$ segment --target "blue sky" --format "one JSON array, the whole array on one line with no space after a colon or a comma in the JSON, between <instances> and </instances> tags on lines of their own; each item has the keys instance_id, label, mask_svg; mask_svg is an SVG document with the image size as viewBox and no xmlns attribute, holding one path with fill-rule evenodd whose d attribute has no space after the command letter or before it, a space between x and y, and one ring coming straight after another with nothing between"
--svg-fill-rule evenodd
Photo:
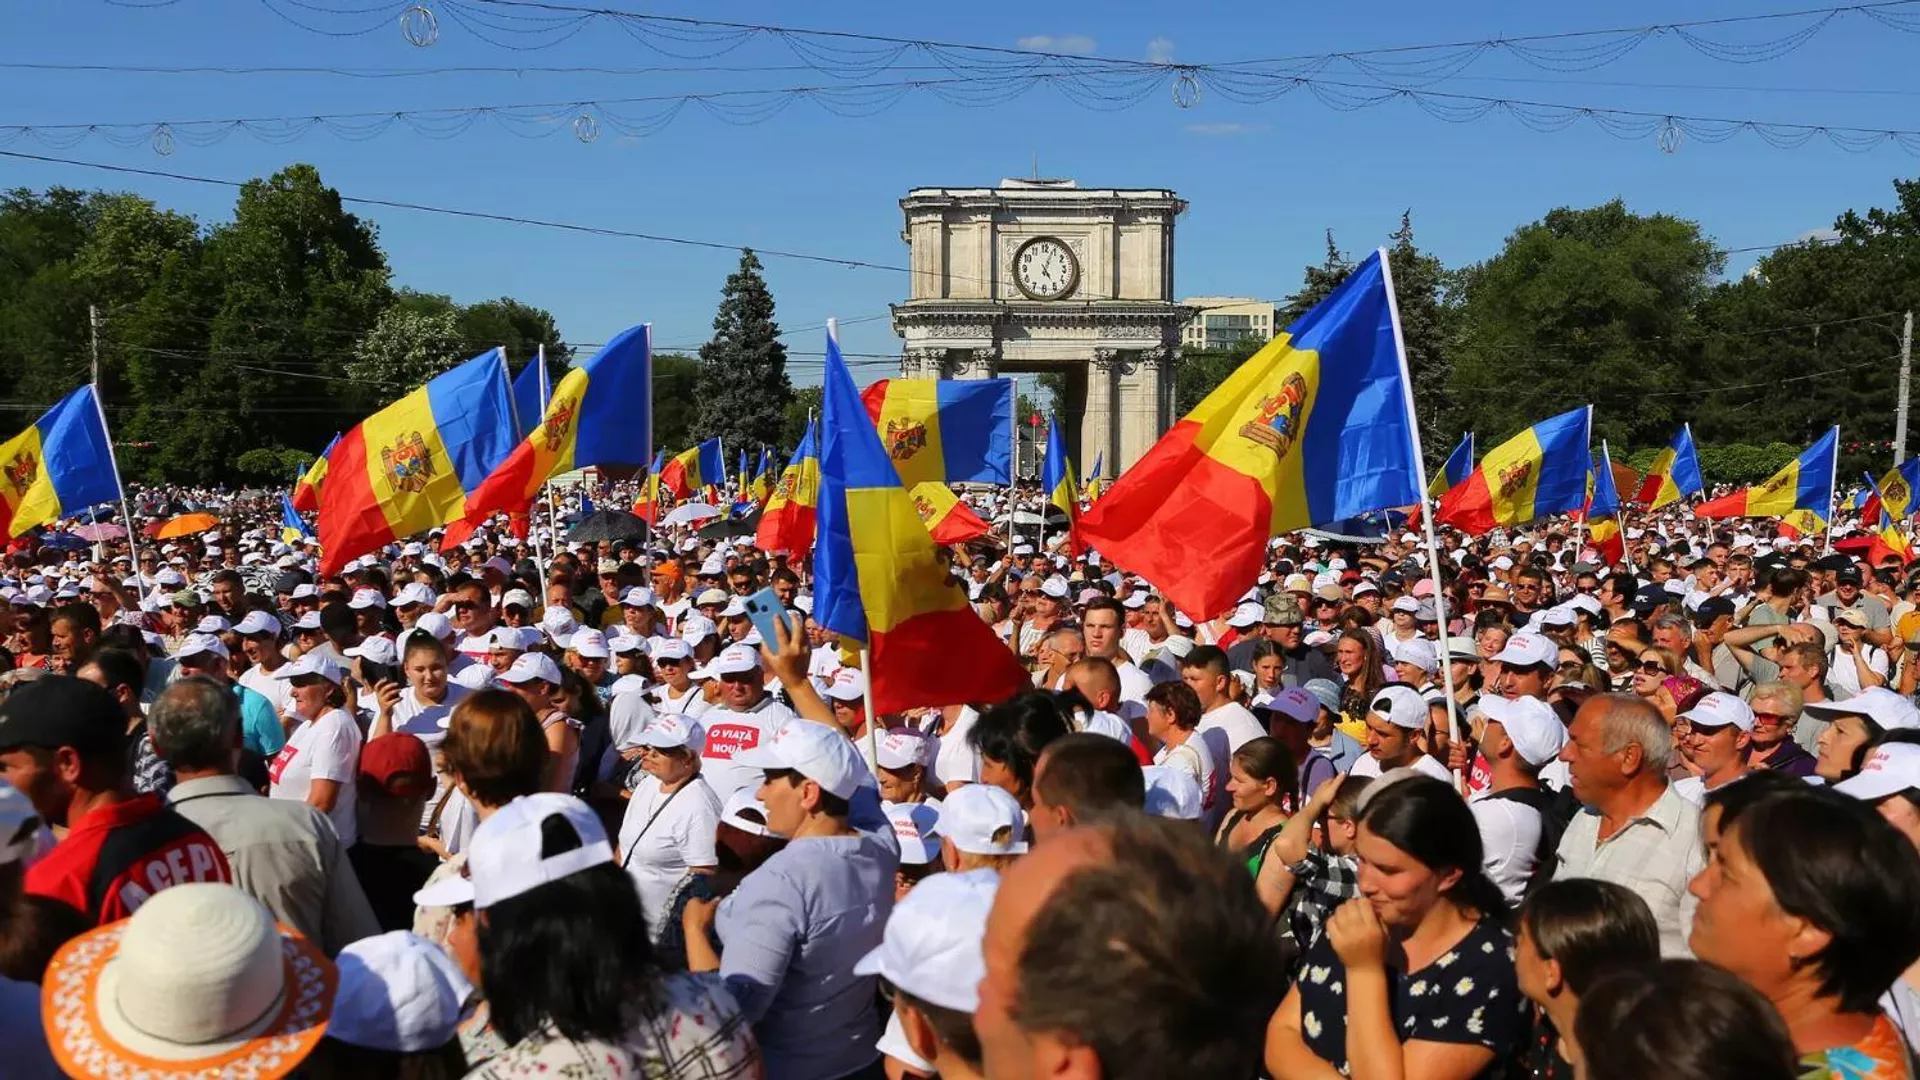
<instances>
[{"instance_id":1,"label":"blue sky","mask_svg":"<svg viewBox=\"0 0 1920 1080\"><path fill-rule=\"evenodd\" d=\"M1820 141L1780 151L1749 135L1663 154L1649 141L1621 141L1588 124L1545 135L1498 114L1468 124L1445 124L1406 102L1342 113L1299 91L1266 106L1236 106L1210 96L1183 110L1161 92L1124 111L1086 110L1044 86L1004 105L972 110L916 95L875 116L844 118L802 101L767 123L740 127L690 107L659 134L580 142L565 130L526 140L484 123L456 139L432 140L399 128L358 143L317 131L284 146L237 134L206 148L179 143L170 157L92 139L64 151L17 139L8 149L240 179L306 160L342 192L897 264L905 262L897 199L915 185L985 186L1032 168L1091 186L1172 187L1192 205L1178 227L1177 292L1284 297L1321 253L1326 228L1350 251L1379 244L1410 207L1418 241L1453 265L1490 256L1513 228L1553 208L1623 197L1633 209L1691 216L1728 248L1780 242L1828 225L1839 210L1890 202L1890 180L1920 173L1920 159L1893 145L1854 155ZM1527 4L1474 0L1452 3L1142 5L1130 3L908 5L664 2L647 12L1009 46L1044 36L1052 48L1107 56L1209 62L1695 19L1766 10L1732 3ZM570 341L598 341L634 321L652 320L660 347L703 342L733 254L384 210L371 212L399 283L473 301L507 294L552 310ZM297 28L260 0L185 0L154 8L74 0L11 6L0 62L381 67L675 65L604 22L554 48L528 53L487 44L446 18L432 48L409 46L389 21L366 36L328 37ZM1544 72L1507 56L1490 55L1435 90L1587 105L1851 126L1914 127L1913 37L1856 17L1836 22L1792 54L1755 65L1714 61L1675 40L1647 40L1622 61L1575 75ZM807 70L686 71L640 76L538 72L400 79L0 71L0 124L143 121L504 104L811 85L833 81ZM767 259L783 327L881 316L903 290L904 274ZM0 185L128 188L209 221L229 215L231 190L0 158ZM877 318L842 330L849 353L897 354L889 323ZM760 40L707 63L735 68L799 63L780 43ZM1714 32L1740 41L1777 37L1805 21ZM795 381L817 382L818 359L795 357ZM311 19L333 29L367 24L369 17ZM789 338L793 350L818 354L818 335ZM334 8L372 8L376 0L310 0ZM877 360L855 374L878 378L889 365Z\"/></svg>"}]
</instances>

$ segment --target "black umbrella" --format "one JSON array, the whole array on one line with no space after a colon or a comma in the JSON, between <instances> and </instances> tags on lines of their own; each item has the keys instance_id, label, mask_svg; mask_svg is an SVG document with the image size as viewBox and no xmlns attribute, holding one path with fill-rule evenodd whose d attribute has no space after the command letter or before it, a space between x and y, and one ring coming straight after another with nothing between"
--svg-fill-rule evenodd
<instances>
[{"instance_id":1,"label":"black umbrella","mask_svg":"<svg viewBox=\"0 0 1920 1080\"><path fill-rule=\"evenodd\" d=\"M743 517L727 517L715 519L697 530L698 537L705 540L720 540L741 537L755 536L761 515L758 509Z\"/></svg>"},{"instance_id":2,"label":"black umbrella","mask_svg":"<svg viewBox=\"0 0 1920 1080\"><path fill-rule=\"evenodd\" d=\"M651 530L644 520L631 513L615 510L599 510L583 518L569 529L567 536L571 542L612 542L629 541L644 542L651 538Z\"/></svg>"}]
</instances>

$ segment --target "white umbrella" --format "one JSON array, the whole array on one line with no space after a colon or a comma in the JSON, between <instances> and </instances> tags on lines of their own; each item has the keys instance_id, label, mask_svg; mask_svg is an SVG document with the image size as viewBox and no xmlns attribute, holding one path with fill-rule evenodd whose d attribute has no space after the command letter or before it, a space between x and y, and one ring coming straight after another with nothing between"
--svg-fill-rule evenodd
<instances>
[{"instance_id":1,"label":"white umbrella","mask_svg":"<svg viewBox=\"0 0 1920 1080\"><path fill-rule=\"evenodd\" d=\"M688 502L673 508L662 521L662 525L666 527L688 524L720 515L721 511L712 505L698 502Z\"/></svg>"}]
</instances>

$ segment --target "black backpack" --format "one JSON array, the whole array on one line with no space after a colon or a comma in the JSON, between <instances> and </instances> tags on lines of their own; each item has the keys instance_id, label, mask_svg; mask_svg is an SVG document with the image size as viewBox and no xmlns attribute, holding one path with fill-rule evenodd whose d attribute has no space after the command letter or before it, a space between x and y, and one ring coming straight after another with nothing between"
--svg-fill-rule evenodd
<instances>
[{"instance_id":1,"label":"black backpack","mask_svg":"<svg viewBox=\"0 0 1920 1080\"><path fill-rule=\"evenodd\" d=\"M1558 792L1543 788L1510 788L1483 796L1488 799L1503 799L1520 803L1536 810L1541 818L1541 835L1536 851L1536 863L1522 895L1530 895L1553 878L1558 862L1557 849L1566 830L1580 806L1569 788Z\"/></svg>"}]
</instances>

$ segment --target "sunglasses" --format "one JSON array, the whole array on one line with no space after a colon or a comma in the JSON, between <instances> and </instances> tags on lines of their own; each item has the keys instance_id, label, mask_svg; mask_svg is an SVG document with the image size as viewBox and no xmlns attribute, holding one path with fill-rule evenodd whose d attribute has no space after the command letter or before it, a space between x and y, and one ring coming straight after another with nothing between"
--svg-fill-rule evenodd
<instances>
[{"instance_id":1,"label":"sunglasses","mask_svg":"<svg viewBox=\"0 0 1920 1080\"><path fill-rule=\"evenodd\" d=\"M466 611L477 610L481 605L475 602L467 601L455 601L451 606L456 610L462 610Z\"/></svg>"},{"instance_id":2,"label":"sunglasses","mask_svg":"<svg viewBox=\"0 0 1920 1080\"><path fill-rule=\"evenodd\" d=\"M1763 723L1772 724L1784 724L1790 722L1791 718L1782 714L1755 711L1754 716L1754 721L1756 725Z\"/></svg>"},{"instance_id":3,"label":"sunglasses","mask_svg":"<svg viewBox=\"0 0 1920 1080\"><path fill-rule=\"evenodd\" d=\"M1557 670L1561 672L1570 673L1577 673L1585 666L1584 662L1576 660L1562 660L1557 665Z\"/></svg>"},{"instance_id":4,"label":"sunglasses","mask_svg":"<svg viewBox=\"0 0 1920 1080\"><path fill-rule=\"evenodd\" d=\"M1637 668L1640 672L1650 674L1665 675L1667 672L1662 662L1655 660L1647 660L1638 663Z\"/></svg>"}]
</instances>

